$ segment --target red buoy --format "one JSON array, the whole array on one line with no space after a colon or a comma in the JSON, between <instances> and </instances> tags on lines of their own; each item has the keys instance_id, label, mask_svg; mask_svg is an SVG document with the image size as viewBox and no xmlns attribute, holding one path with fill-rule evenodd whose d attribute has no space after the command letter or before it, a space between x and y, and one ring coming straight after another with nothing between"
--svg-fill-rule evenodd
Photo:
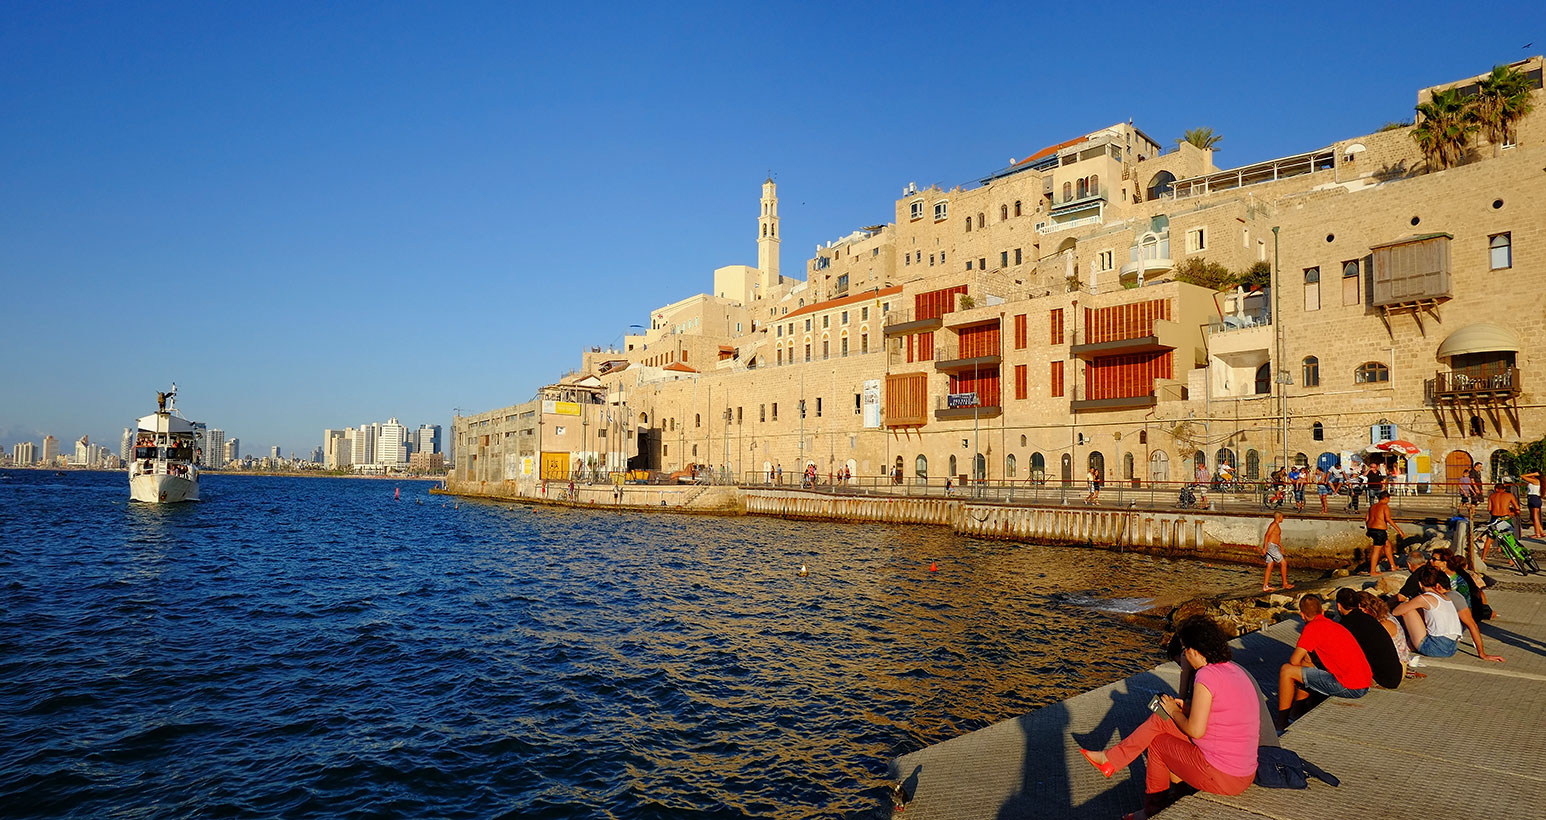
<instances>
[{"instance_id":1,"label":"red buoy","mask_svg":"<svg viewBox=\"0 0 1546 820\"><path fill-rule=\"evenodd\" d=\"M396 487L398 488L394 488L394 500L400 500L400 487Z\"/></svg>"},{"instance_id":2,"label":"red buoy","mask_svg":"<svg viewBox=\"0 0 1546 820\"><path fill-rule=\"evenodd\" d=\"M929 569L930 572L937 572L937 567L936 562L931 561Z\"/></svg>"}]
</instances>

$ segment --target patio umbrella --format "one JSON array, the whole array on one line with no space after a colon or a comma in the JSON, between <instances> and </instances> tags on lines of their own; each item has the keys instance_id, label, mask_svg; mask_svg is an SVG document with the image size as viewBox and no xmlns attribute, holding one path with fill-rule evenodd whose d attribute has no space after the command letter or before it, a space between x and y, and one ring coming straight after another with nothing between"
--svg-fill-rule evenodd
<instances>
[{"instance_id":1,"label":"patio umbrella","mask_svg":"<svg viewBox=\"0 0 1546 820\"><path fill-rule=\"evenodd\" d=\"M1391 453L1398 453L1406 455L1415 455L1422 451L1420 448L1411 442L1404 440L1390 440L1374 445L1370 449L1376 451Z\"/></svg>"}]
</instances>

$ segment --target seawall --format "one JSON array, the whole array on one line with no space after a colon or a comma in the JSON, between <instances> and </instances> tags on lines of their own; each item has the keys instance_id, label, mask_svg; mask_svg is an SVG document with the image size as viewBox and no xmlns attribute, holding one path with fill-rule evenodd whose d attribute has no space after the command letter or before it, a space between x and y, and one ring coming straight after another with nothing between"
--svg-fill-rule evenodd
<instances>
[{"instance_id":1,"label":"seawall","mask_svg":"<svg viewBox=\"0 0 1546 820\"><path fill-rule=\"evenodd\" d=\"M446 494L564 506L725 515L759 515L804 520L941 526L968 537L1101 548L1183 558L1246 563L1259 563L1261 538L1270 519L1268 515L1191 510L1120 509L1097 507L1012 504L943 497L898 497L711 485L576 485L571 495L567 482L551 482L545 487L507 482L450 482ZM1368 544L1360 521L1340 518L1288 517L1282 527L1291 565L1301 568L1334 569L1365 559Z\"/></svg>"}]
</instances>

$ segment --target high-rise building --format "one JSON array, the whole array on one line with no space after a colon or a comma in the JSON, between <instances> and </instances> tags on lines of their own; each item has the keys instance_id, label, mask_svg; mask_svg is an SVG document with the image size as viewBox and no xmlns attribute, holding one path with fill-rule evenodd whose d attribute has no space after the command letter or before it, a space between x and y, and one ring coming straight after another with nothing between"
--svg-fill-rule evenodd
<instances>
[{"instance_id":1,"label":"high-rise building","mask_svg":"<svg viewBox=\"0 0 1546 820\"><path fill-rule=\"evenodd\" d=\"M56 459L59 454L59 446L57 438L50 434L44 436L42 443L42 451L40 459L41 463L47 466L53 466Z\"/></svg>"},{"instance_id":2,"label":"high-rise building","mask_svg":"<svg viewBox=\"0 0 1546 820\"><path fill-rule=\"evenodd\" d=\"M375 449L378 424L363 424L354 431L351 454L351 464L358 466L374 464L375 459Z\"/></svg>"},{"instance_id":3,"label":"high-rise building","mask_svg":"<svg viewBox=\"0 0 1546 820\"><path fill-rule=\"evenodd\" d=\"M392 417L385 424L381 424L376 445L376 459L374 463L385 468L394 469L403 467L406 463L405 444L407 428L398 422L398 418Z\"/></svg>"},{"instance_id":4,"label":"high-rise building","mask_svg":"<svg viewBox=\"0 0 1546 820\"><path fill-rule=\"evenodd\" d=\"M90 447L89 436L83 436L75 442L72 463L78 465L84 466L90 464Z\"/></svg>"},{"instance_id":5,"label":"high-rise building","mask_svg":"<svg viewBox=\"0 0 1546 820\"><path fill-rule=\"evenodd\" d=\"M12 451L13 463L19 466L30 466L36 459L36 445L31 441L18 443L14 446Z\"/></svg>"},{"instance_id":6,"label":"high-rise building","mask_svg":"<svg viewBox=\"0 0 1546 820\"><path fill-rule=\"evenodd\" d=\"M325 429L323 437L323 456L322 463L326 469L335 470L350 466L352 462L352 448L353 428L346 428L342 430L334 429Z\"/></svg>"},{"instance_id":7,"label":"high-rise building","mask_svg":"<svg viewBox=\"0 0 1546 820\"><path fill-rule=\"evenodd\" d=\"M193 430L196 459L201 466L205 466L205 454L207 451L208 440L207 435L207 424L204 422L191 422Z\"/></svg>"},{"instance_id":8,"label":"high-rise building","mask_svg":"<svg viewBox=\"0 0 1546 820\"><path fill-rule=\"evenodd\" d=\"M276 460L281 459L281 449L279 445L273 445L271 448L271 453L270 457Z\"/></svg>"},{"instance_id":9,"label":"high-rise building","mask_svg":"<svg viewBox=\"0 0 1546 820\"><path fill-rule=\"evenodd\" d=\"M119 454L121 458L127 461L130 457L135 432L133 428L126 427L123 431Z\"/></svg>"},{"instance_id":10,"label":"high-rise building","mask_svg":"<svg viewBox=\"0 0 1546 820\"><path fill-rule=\"evenodd\" d=\"M314 463L319 464L323 463L323 449L320 445L313 448L310 460Z\"/></svg>"},{"instance_id":11,"label":"high-rise building","mask_svg":"<svg viewBox=\"0 0 1546 820\"><path fill-rule=\"evenodd\" d=\"M207 430L208 440L205 450L205 461L203 466L207 468L218 468L224 466L225 436L223 429L211 428Z\"/></svg>"},{"instance_id":12,"label":"high-rise building","mask_svg":"<svg viewBox=\"0 0 1546 820\"><path fill-rule=\"evenodd\" d=\"M238 437L233 437L224 443L223 461L228 464L232 462L240 459L240 441Z\"/></svg>"},{"instance_id":13,"label":"high-rise building","mask_svg":"<svg viewBox=\"0 0 1546 820\"><path fill-rule=\"evenodd\" d=\"M430 454L442 452L441 447L441 429L440 425L421 424L415 435L415 445L414 452Z\"/></svg>"}]
</instances>

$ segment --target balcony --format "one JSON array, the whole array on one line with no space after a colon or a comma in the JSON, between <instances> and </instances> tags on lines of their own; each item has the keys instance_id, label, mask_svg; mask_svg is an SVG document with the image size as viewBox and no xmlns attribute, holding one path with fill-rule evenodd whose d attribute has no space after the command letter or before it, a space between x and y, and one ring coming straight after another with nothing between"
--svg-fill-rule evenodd
<instances>
[{"instance_id":1,"label":"balcony","mask_svg":"<svg viewBox=\"0 0 1546 820\"><path fill-rule=\"evenodd\" d=\"M1248 310L1236 315L1226 315L1209 321L1208 332L1210 336L1237 331L1267 326L1271 324L1270 311L1266 307L1254 310Z\"/></svg>"},{"instance_id":2,"label":"balcony","mask_svg":"<svg viewBox=\"0 0 1546 820\"><path fill-rule=\"evenodd\" d=\"M1095 399L1086 399L1074 398L1071 402L1071 412L1083 412L1103 410L1141 409L1154 407L1157 403L1157 397L1153 394L1136 396Z\"/></svg>"},{"instance_id":3,"label":"balcony","mask_svg":"<svg viewBox=\"0 0 1546 820\"><path fill-rule=\"evenodd\" d=\"M1082 343L1083 331L1072 334L1071 354L1077 358L1086 359L1103 356L1171 350L1184 346L1185 342L1183 330L1177 322L1162 319L1153 321L1152 333L1126 338L1105 340L1094 343Z\"/></svg>"},{"instance_id":4,"label":"balcony","mask_svg":"<svg viewBox=\"0 0 1546 820\"><path fill-rule=\"evenodd\" d=\"M990 405L980 405L964 407L949 407L947 396L936 397L935 417L938 421L969 419L987 419L996 418L1003 413L997 396L987 396L981 397L994 403Z\"/></svg>"},{"instance_id":5,"label":"balcony","mask_svg":"<svg viewBox=\"0 0 1546 820\"><path fill-rule=\"evenodd\" d=\"M1172 258L1169 237L1166 235L1156 241L1152 241L1130 246L1129 261L1120 268L1120 277L1123 284L1138 284L1149 275L1161 274L1174 269L1174 262Z\"/></svg>"},{"instance_id":6,"label":"balcony","mask_svg":"<svg viewBox=\"0 0 1546 820\"><path fill-rule=\"evenodd\" d=\"M995 345L990 349L981 351L969 349L963 352L959 343L956 344L936 347L934 358L936 369L940 371L958 371L990 368L996 370L1002 363L1001 350Z\"/></svg>"},{"instance_id":7,"label":"balcony","mask_svg":"<svg viewBox=\"0 0 1546 820\"><path fill-rule=\"evenodd\" d=\"M944 326L942 317L915 319L913 309L895 309L885 313L883 335L890 336L937 330Z\"/></svg>"},{"instance_id":8,"label":"balcony","mask_svg":"<svg viewBox=\"0 0 1546 820\"><path fill-rule=\"evenodd\" d=\"M1039 233L1046 234L1092 225L1103 223L1103 213L1098 213L1093 215L1062 221L1052 221L1037 224L1036 229Z\"/></svg>"},{"instance_id":9,"label":"balcony","mask_svg":"<svg viewBox=\"0 0 1546 820\"><path fill-rule=\"evenodd\" d=\"M1517 399L1521 392L1520 371L1514 367L1500 367L1437 372L1434 379L1425 381L1425 402L1431 405L1448 405L1504 403Z\"/></svg>"},{"instance_id":10,"label":"balcony","mask_svg":"<svg viewBox=\"0 0 1546 820\"><path fill-rule=\"evenodd\" d=\"M1098 184L1091 188L1082 188L1075 190L1061 202L1054 205L1048 212L1055 216L1060 214L1090 209L1106 202L1110 187Z\"/></svg>"}]
</instances>

